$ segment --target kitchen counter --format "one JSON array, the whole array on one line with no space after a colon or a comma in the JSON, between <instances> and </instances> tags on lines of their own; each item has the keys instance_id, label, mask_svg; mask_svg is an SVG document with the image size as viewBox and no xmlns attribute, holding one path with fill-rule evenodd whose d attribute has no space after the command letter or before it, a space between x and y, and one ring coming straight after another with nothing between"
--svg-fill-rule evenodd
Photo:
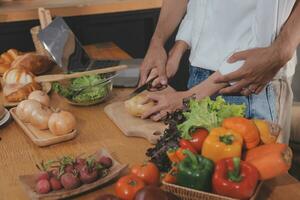
<instances>
[{"instance_id":1,"label":"kitchen counter","mask_svg":"<svg viewBox=\"0 0 300 200\"><path fill-rule=\"evenodd\" d=\"M12 22L38 19L37 8L42 7L50 9L53 16L77 16L97 14L103 14L119 12L124 12L140 10L153 9L160 8L163 0L67 0L63 1L59 0L53 0L49 1L43 0L20 0L16 1L6 1L4 2L0 1L0 22Z\"/></svg>"},{"instance_id":2,"label":"kitchen counter","mask_svg":"<svg viewBox=\"0 0 300 200\"><path fill-rule=\"evenodd\" d=\"M132 90L126 89L114 89L113 94L109 102L89 107L77 107L66 104L60 97L55 94L51 94L51 102L54 107L59 107L71 111L77 117L79 134L74 140L47 147L41 148L34 144L13 121L4 128L0 129L0 164L0 200L19 200L28 199L27 195L22 189L17 178L21 175L39 172L34 165L43 160L53 159L64 154L74 155L78 155L84 152L91 153L101 148L107 148L120 162L125 163L134 164L141 163L146 159L145 150L151 146L146 140L138 138L129 138L123 135L121 131L113 124L105 114L103 110L104 106L112 101L124 98ZM300 183L288 174L287 174L265 182L259 194L257 199L283 200L282 199L296 200L300 199ZM87 46L86 48L92 57L107 59L123 59L130 58L130 56L112 43L106 43L104 44ZM113 193L113 185L109 185L71 199L75 199L94 200L96 196L105 193Z\"/></svg>"}]
</instances>

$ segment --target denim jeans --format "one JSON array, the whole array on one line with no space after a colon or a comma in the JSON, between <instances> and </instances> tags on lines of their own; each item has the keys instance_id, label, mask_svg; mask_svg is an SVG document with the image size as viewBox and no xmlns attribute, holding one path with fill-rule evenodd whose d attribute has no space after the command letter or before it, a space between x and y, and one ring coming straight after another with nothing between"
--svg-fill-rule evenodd
<instances>
[{"instance_id":1,"label":"denim jeans","mask_svg":"<svg viewBox=\"0 0 300 200\"><path fill-rule=\"evenodd\" d=\"M230 103L241 104L245 104L247 108L246 111L246 117L249 118L265 119L273 122L277 119L276 116L276 112L275 95L273 89L272 84L268 84L261 93L257 94L253 94L247 97L245 96L232 96L222 95L226 102ZM190 75L188 83L188 88L192 87L199 84L210 76L214 71L192 66L190 66L189 73ZM215 95L210 98L214 99L219 95Z\"/></svg>"}]
</instances>

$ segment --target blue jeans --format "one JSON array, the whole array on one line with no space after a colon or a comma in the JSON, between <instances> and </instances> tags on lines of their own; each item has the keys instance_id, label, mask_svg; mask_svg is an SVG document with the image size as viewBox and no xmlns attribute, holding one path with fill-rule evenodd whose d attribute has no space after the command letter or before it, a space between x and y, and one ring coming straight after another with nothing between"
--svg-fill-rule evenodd
<instances>
[{"instance_id":1,"label":"blue jeans","mask_svg":"<svg viewBox=\"0 0 300 200\"><path fill-rule=\"evenodd\" d=\"M245 96L232 96L222 95L226 102L238 104L245 104L247 108L246 113L246 117L249 118L265 119L274 122L276 119L276 111L275 96L273 89L272 84L268 84L262 92L257 95L253 94L247 97ZM188 83L188 88L190 88L201 83L203 81L207 79L214 71L192 66L190 66L189 73L190 75ZM210 98L214 99L219 95L215 95Z\"/></svg>"}]
</instances>

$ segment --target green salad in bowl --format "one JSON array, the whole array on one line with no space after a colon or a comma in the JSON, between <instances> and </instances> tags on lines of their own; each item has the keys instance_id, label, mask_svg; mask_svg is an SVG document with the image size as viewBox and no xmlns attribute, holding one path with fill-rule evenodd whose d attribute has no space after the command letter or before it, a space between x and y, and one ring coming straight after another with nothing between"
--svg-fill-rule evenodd
<instances>
[{"instance_id":1,"label":"green salad in bowl","mask_svg":"<svg viewBox=\"0 0 300 200\"><path fill-rule=\"evenodd\" d=\"M101 75L95 75L83 76L79 78L76 78L59 82L54 82L52 85L52 89L67 100L71 104L76 105L80 105L84 106L93 105L99 103L103 101L108 97L112 90L112 83L111 79L107 79L107 75Z\"/></svg>"}]
</instances>

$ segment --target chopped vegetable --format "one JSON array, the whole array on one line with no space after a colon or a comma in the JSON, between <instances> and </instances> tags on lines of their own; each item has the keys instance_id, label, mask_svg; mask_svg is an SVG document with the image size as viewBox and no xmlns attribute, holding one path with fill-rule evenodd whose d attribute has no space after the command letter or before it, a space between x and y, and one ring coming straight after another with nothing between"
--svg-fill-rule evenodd
<instances>
[{"instance_id":1,"label":"chopped vegetable","mask_svg":"<svg viewBox=\"0 0 300 200\"><path fill-rule=\"evenodd\" d=\"M185 149L184 153L188 156L178 164L178 171L176 177L176 184L186 187L198 190L205 191L210 191L211 189L211 182L212 176L214 169L214 163L210 160L200 155L193 154L193 153Z\"/></svg>"},{"instance_id":2,"label":"chopped vegetable","mask_svg":"<svg viewBox=\"0 0 300 200\"><path fill-rule=\"evenodd\" d=\"M249 163L244 161L241 161L239 157L232 158L226 158L219 161L216 164L215 170L212 181L213 188L213 192L220 195L227 196L232 198L241 199L249 199L253 194L255 190L258 180L259 175L257 169Z\"/></svg>"},{"instance_id":3,"label":"chopped vegetable","mask_svg":"<svg viewBox=\"0 0 300 200\"><path fill-rule=\"evenodd\" d=\"M288 171L291 166L292 158L292 150L285 144L265 144L267 145L262 145L253 149L249 150L248 151L247 155L245 160L252 164L252 165L256 167L259 172L260 178L260 180L267 180L288 172Z\"/></svg>"},{"instance_id":4,"label":"chopped vegetable","mask_svg":"<svg viewBox=\"0 0 300 200\"><path fill-rule=\"evenodd\" d=\"M244 140L244 144L247 149L249 149L253 148L259 144L260 142L259 132L254 122L251 120L241 117L230 117L232 118L228 118L224 119L222 125L224 128L231 129L236 132L240 134L243 138Z\"/></svg>"},{"instance_id":5,"label":"chopped vegetable","mask_svg":"<svg viewBox=\"0 0 300 200\"><path fill-rule=\"evenodd\" d=\"M212 129L208 137L205 139L202 150L202 155L216 162L224 158L233 157L241 157L242 148L243 140L241 135L232 130L219 127L220 128L216 128Z\"/></svg>"},{"instance_id":6,"label":"chopped vegetable","mask_svg":"<svg viewBox=\"0 0 300 200\"><path fill-rule=\"evenodd\" d=\"M244 117L246 108L244 104L240 105L226 103L224 99L220 96L216 98L216 101L211 100L209 97L203 98L205 99L199 100L191 99L188 103L188 108L189 110L183 113L186 119L183 123L178 125L179 130L183 139L188 139L188 140L192 139L191 134L190 136L190 131L196 128L204 128L210 131L212 128L219 127L225 118L236 116Z\"/></svg>"}]
</instances>

